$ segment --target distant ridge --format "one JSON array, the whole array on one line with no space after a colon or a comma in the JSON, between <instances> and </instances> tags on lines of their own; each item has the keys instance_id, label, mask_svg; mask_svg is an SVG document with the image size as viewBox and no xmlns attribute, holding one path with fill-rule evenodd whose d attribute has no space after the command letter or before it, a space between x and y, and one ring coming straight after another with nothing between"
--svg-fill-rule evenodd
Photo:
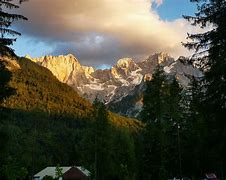
<instances>
[{"instance_id":1,"label":"distant ridge","mask_svg":"<svg viewBox=\"0 0 226 180\"><path fill-rule=\"evenodd\" d=\"M150 77L157 65L160 65L164 67L164 71L169 75L174 75L178 80L184 87L188 86L189 82L188 76L193 76L198 77L202 76L202 73L191 65L184 61L183 63L183 58L176 60L166 53L162 52L163 53L157 53L150 56L142 61L136 62L131 58L124 58L117 61L116 65L109 69L101 70L96 70L92 67L83 66L74 56L70 54L65 56L46 56L39 58L29 58L33 61L44 67L48 68L61 82L66 83L74 89L83 97L91 101L92 102L96 97L107 104L112 102L119 101L124 97L131 93L137 85L141 84L145 77Z\"/></svg>"}]
</instances>

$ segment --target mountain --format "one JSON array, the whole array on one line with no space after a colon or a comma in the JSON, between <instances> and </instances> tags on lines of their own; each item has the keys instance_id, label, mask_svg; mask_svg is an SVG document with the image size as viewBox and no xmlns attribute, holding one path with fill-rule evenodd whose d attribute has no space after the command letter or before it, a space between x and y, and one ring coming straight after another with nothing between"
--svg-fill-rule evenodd
<instances>
[{"instance_id":1,"label":"mountain","mask_svg":"<svg viewBox=\"0 0 226 180\"><path fill-rule=\"evenodd\" d=\"M128 95L124 97L119 101L113 101L108 104L109 109L114 112L131 117L134 117L139 118L139 112L141 111L143 104L143 93L145 90L145 82L146 80L151 78L151 74L146 74L143 79L141 83L134 88ZM164 70L168 78L174 77L178 80L181 85L185 89L189 87L190 79L191 77L195 77L198 78L203 76L202 72L193 66L188 62L186 58L182 57L181 56L178 60L170 62L165 61L162 65L164 66Z\"/></svg>"},{"instance_id":2,"label":"mountain","mask_svg":"<svg viewBox=\"0 0 226 180\"><path fill-rule=\"evenodd\" d=\"M61 82L66 83L73 88L83 97L92 101L97 98L106 103L107 104L111 102L120 101L124 97L131 93L137 85L139 85L145 77L150 77L154 70L157 65L163 65L166 73L170 75L174 74L183 86L188 86L189 80L187 76L198 76L198 77L202 75L200 71L187 63L183 61L183 57L176 61L166 53L159 53L150 56L146 59L140 62L136 62L130 58L125 58L118 60L116 64L110 69L101 70L99 69L97 70L92 67L83 66L79 62L74 56L70 54L66 56L46 56L39 58L29 58L33 61L44 67L48 68Z\"/></svg>"},{"instance_id":3,"label":"mountain","mask_svg":"<svg viewBox=\"0 0 226 180\"><path fill-rule=\"evenodd\" d=\"M142 109L143 103L143 93L145 90L145 84L143 80L142 82L133 89L128 95L124 97L119 101L113 101L109 103L107 105L110 110L119 114L130 117L134 117L139 118L139 114Z\"/></svg>"},{"instance_id":4,"label":"mountain","mask_svg":"<svg viewBox=\"0 0 226 180\"><path fill-rule=\"evenodd\" d=\"M107 103L113 100L118 99L126 95L130 91L138 84L142 81L142 75L136 73L141 70L137 64L131 59L127 58L119 60L115 66L108 70L96 70L91 67L82 66L75 57L71 55L61 56L56 57L50 56L45 56L45 57L30 59L33 61L44 67L48 68L61 82L66 83L70 86L74 88L80 95L92 101L97 97L99 99Z\"/></svg>"},{"instance_id":5,"label":"mountain","mask_svg":"<svg viewBox=\"0 0 226 180\"><path fill-rule=\"evenodd\" d=\"M81 65L79 61L74 56L70 54L66 56L46 56L39 58L35 58L27 57L38 64L49 69L56 77L60 81L67 84L77 91L82 97L91 101L91 102L96 98L104 102L114 111L122 114L135 116L142 106L142 100L139 98L144 87L143 86L145 80L150 79L153 72L157 65L163 66L166 74L170 76L175 76L183 87L188 87L190 81L189 76L200 77L202 76L201 71L189 64L184 57L180 57L177 61L166 53L156 53L141 61L136 62L131 58L127 58L119 59L115 65L112 68L103 70ZM128 103L128 99L131 99L131 96L137 98L132 98L135 102ZM132 107L134 113L130 113Z\"/></svg>"},{"instance_id":6,"label":"mountain","mask_svg":"<svg viewBox=\"0 0 226 180\"><path fill-rule=\"evenodd\" d=\"M4 100L0 105L6 108L14 109L16 113L18 110L22 114L22 112L30 113L37 112L45 113L48 118L55 117L59 117L79 119L92 119L92 115L93 109L92 104L87 100L83 98L72 88L66 84L61 82L53 75L51 71L46 68L42 67L26 58L20 58L4 57L0 56L0 62L4 64L8 70L12 73L12 77L10 83L9 81L9 86L15 90L15 94ZM113 113L109 112L110 118L116 126L124 126L134 128L141 126L139 122L135 120L126 118ZM66 62L74 64L76 63L73 58L69 56L65 62L60 62L64 64ZM65 68L69 66L66 64L64 69L62 69L66 76L70 69ZM46 64L49 65L50 61L46 62ZM84 68L84 71L88 71L89 70Z\"/></svg>"},{"instance_id":7,"label":"mountain","mask_svg":"<svg viewBox=\"0 0 226 180\"><path fill-rule=\"evenodd\" d=\"M0 76L1 82L0 111L0 162L0 179L28 179L45 167L60 164L79 164L93 172L95 161L96 147L103 149L110 155L115 154L120 158L133 159L134 165L136 160L135 151L135 139L138 139L139 132L143 128L143 124L139 121L134 119L124 117L114 113L108 112L107 120L101 113L107 112L102 108L97 112L89 101L79 96L74 89L66 84L61 82L47 69L25 58L21 58L4 56L0 56ZM120 164L116 156L109 156L109 162L111 162L112 169ZM105 141L104 146L100 143L96 143L98 139L102 139L97 142ZM8 89L15 90L8 96ZM116 169L113 175L121 172ZM123 153L126 148L129 152ZM132 158L130 151L134 152ZM109 119L110 123L105 122Z\"/></svg>"}]
</instances>

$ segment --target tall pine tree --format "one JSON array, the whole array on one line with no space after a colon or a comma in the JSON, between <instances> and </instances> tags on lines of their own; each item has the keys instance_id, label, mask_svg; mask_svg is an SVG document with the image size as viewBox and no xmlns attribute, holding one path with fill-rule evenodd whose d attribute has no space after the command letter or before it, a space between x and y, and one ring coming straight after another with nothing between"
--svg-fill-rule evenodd
<instances>
[{"instance_id":1,"label":"tall pine tree","mask_svg":"<svg viewBox=\"0 0 226 180\"><path fill-rule=\"evenodd\" d=\"M96 100L94 103L94 121L95 119L94 126L94 147L95 155L94 172L95 180L103 180L108 179L110 169L111 165L110 166L111 160L110 162L111 148L111 125L109 121L109 117L108 112L104 104Z\"/></svg>"},{"instance_id":2,"label":"tall pine tree","mask_svg":"<svg viewBox=\"0 0 226 180\"><path fill-rule=\"evenodd\" d=\"M193 60L202 68L205 73L205 78L204 80L205 86L203 90L205 91L205 98L203 103L205 108L205 113L209 115L205 120L208 124L209 139L208 139L210 156L206 157L209 161L209 170L216 171L223 176L226 165L226 157L225 155L226 147L225 143L226 137L225 133L226 129L226 123L225 119L226 115L226 47L226 0L191 0L192 2L197 3L198 11L194 17L189 16L185 16L186 19L190 21L193 25L203 27L201 28L206 28L211 29L203 33L195 34L189 34L188 36L189 42L184 44L187 48L196 50L195 52Z\"/></svg>"},{"instance_id":3,"label":"tall pine tree","mask_svg":"<svg viewBox=\"0 0 226 180\"><path fill-rule=\"evenodd\" d=\"M21 34L15 30L11 29L10 27L14 21L21 20L27 20L27 18L21 15L10 13L9 10L12 9L19 8L19 5L15 4L16 3L12 1L14 0L0 0L0 34L1 32L0 41L0 55L2 55L8 52L12 54L13 51L9 46L13 44L14 41L16 41L15 35L16 36ZM21 3L26 0L20 0L19 3Z\"/></svg>"},{"instance_id":4,"label":"tall pine tree","mask_svg":"<svg viewBox=\"0 0 226 180\"><path fill-rule=\"evenodd\" d=\"M146 82L146 90L144 94L143 101L143 109L141 113L141 118L146 124L143 134L143 168L144 172L143 179L166 179L177 175L181 175L181 160L182 162L180 147L179 137L179 133L180 133L178 129L181 125L182 115L182 109L180 108L181 94L181 89L177 82L175 78L167 78L164 73L162 67L158 67L153 75L152 80ZM177 168L175 171L175 165Z\"/></svg>"},{"instance_id":5,"label":"tall pine tree","mask_svg":"<svg viewBox=\"0 0 226 180\"><path fill-rule=\"evenodd\" d=\"M12 73L6 68L6 64L0 59L0 103L6 98L13 94L14 94L14 89L10 87L9 86L8 84L11 79Z\"/></svg>"}]
</instances>

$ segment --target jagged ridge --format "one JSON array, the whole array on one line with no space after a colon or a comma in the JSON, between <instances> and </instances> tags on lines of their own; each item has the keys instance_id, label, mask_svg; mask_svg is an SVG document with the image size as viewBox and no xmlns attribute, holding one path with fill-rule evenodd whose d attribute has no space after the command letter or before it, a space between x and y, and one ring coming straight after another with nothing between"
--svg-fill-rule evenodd
<instances>
[{"instance_id":1,"label":"jagged ridge","mask_svg":"<svg viewBox=\"0 0 226 180\"><path fill-rule=\"evenodd\" d=\"M157 53L150 56L142 61L136 62L130 58L124 58L119 60L111 69L101 70L96 70L92 67L82 66L79 62L74 56L70 54L66 56L47 56L39 58L29 58L33 61L47 68L62 82L66 83L72 87L82 96L92 101L97 98L103 101L107 104L111 102L119 101L124 97L131 93L137 85L139 85L145 77L150 77L157 65L163 65L166 74L175 75L179 81L183 86L188 86L189 80L186 76L196 76L198 77L202 75L202 73L191 65L183 62L182 58L176 61L166 53Z\"/></svg>"},{"instance_id":2,"label":"jagged ridge","mask_svg":"<svg viewBox=\"0 0 226 180\"><path fill-rule=\"evenodd\" d=\"M54 119L54 117L71 117L74 119L92 119L93 113L92 115L93 109L92 104L87 100L79 96L71 87L66 84L61 82L47 69L25 58L21 58L3 57L0 56L0 62L4 63L9 71L12 72L12 78L8 85L16 90L16 93L3 101L0 105L6 108L9 108L16 111L20 111L21 116L22 116L21 112L25 112L32 115L32 112L42 112L47 114L49 119ZM130 129L136 130L142 127L142 123L136 120L120 116L110 112L110 118L114 125L121 127L127 127Z\"/></svg>"}]
</instances>

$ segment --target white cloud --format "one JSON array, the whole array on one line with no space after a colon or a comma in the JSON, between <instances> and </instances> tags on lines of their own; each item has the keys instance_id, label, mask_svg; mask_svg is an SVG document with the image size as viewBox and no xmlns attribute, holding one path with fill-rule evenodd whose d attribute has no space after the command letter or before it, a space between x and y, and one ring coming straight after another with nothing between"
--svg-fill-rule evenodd
<instances>
[{"instance_id":1,"label":"white cloud","mask_svg":"<svg viewBox=\"0 0 226 180\"><path fill-rule=\"evenodd\" d=\"M122 56L142 56L157 52L164 51L169 53L174 56L187 55L188 51L181 46L181 42L185 41L186 33L194 30L185 20L179 19L170 22L162 20L157 13L150 7L154 1L160 5L163 0L116 0L112 1L106 0L69 0L65 1L61 0L33 0L24 4L20 10L29 18L29 22L20 25L21 31L28 35L39 39L47 43L51 43L57 46L56 50L61 53L71 51L75 52L83 61L93 60L91 64L95 64L95 59L99 58L98 64L102 58L105 64L111 64L112 58L118 58ZM91 54L98 55L92 58ZM89 54L90 59L86 57Z\"/></svg>"},{"instance_id":2,"label":"white cloud","mask_svg":"<svg viewBox=\"0 0 226 180\"><path fill-rule=\"evenodd\" d=\"M155 0L156 3L159 7L163 2L163 0Z\"/></svg>"}]
</instances>

